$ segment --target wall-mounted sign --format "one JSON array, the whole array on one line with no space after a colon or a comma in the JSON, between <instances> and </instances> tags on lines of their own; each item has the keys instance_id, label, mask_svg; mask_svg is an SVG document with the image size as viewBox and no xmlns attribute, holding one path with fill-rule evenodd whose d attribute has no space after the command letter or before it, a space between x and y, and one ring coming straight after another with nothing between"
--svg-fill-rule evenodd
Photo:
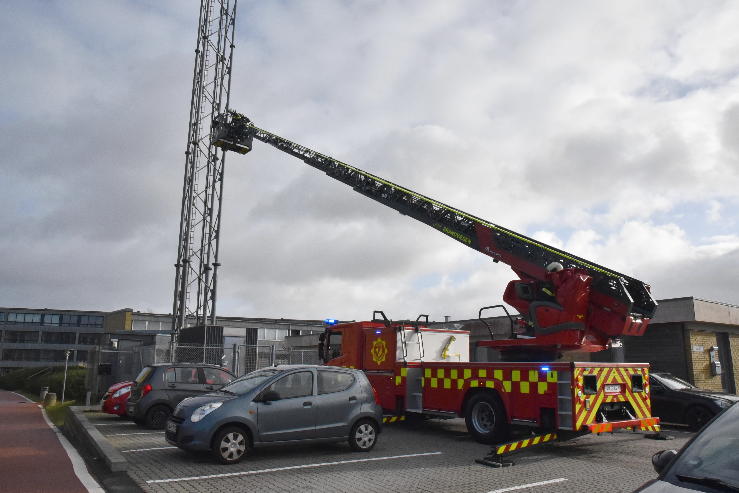
<instances>
[{"instance_id":1,"label":"wall-mounted sign","mask_svg":"<svg viewBox=\"0 0 739 493\"><path fill-rule=\"evenodd\" d=\"M695 352L703 352L704 350L704 346L700 345L693 345L692 347L692 351Z\"/></svg>"}]
</instances>

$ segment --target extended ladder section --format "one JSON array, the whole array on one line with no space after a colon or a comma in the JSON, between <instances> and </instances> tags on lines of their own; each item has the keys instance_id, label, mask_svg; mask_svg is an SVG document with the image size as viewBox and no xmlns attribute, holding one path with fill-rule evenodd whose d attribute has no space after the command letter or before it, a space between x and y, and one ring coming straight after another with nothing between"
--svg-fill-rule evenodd
<instances>
[{"instance_id":1,"label":"extended ladder section","mask_svg":"<svg viewBox=\"0 0 739 493\"><path fill-rule=\"evenodd\" d=\"M328 156L257 127L247 118L237 113L220 114L215 120L214 145L244 154L251 150L253 139L257 139L299 159L368 197L430 226L458 241L491 257L494 261L507 263L522 280L548 281L547 266L557 262L565 269L576 270L590 275L589 288L593 294L590 302L597 304L598 315L592 323L603 327L599 330L609 338L623 334L641 335L657 306L645 283L477 217Z\"/></svg>"}]
</instances>

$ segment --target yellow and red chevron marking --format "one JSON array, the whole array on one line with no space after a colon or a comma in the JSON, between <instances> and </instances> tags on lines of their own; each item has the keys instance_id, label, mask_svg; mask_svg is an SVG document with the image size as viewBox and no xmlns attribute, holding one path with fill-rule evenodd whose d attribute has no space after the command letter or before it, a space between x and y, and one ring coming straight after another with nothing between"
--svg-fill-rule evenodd
<instances>
[{"instance_id":1,"label":"yellow and red chevron marking","mask_svg":"<svg viewBox=\"0 0 739 493\"><path fill-rule=\"evenodd\" d=\"M401 415L403 416L384 416L383 419L383 423L387 424L392 423L398 422L405 421L406 418L405 415Z\"/></svg>"},{"instance_id":2,"label":"yellow and red chevron marking","mask_svg":"<svg viewBox=\"0 0 739 493\"><path fill-rule=\"evenodd\" d=\"M596 422L597 413L602 403L607 402L629 402L634 411L636 418L646 418L651 417L648 381L648 368L642 367L576 367L573 377L575 382L573 399L574 407L575 430L579 430ZM584 375L596 375L598 392L592 395L584 395L583 390L583 379ZM632 392L631 375L642 374L644 392ZM606 384L621 384L621 392L617 394L605 394L605 388Z\"/></svg>"},{"instance_id":3,"label":"yellow and red chevron marking","mask_svg":"<svg viewBox=\"0 0 739 493\"><path fill-rule=\"evenodd\" d=\"M496 454L501 455L505 453L511 452L535 445L548 442L556 439L557 437L556 433L548 433L550 434L539 435L525 439L500 445L496 449Z\"/></svg>"},{"instance_id":4,"label":"yellow and red chevron marking","mask_svg":"<svg viewBox=\"0 0 739 493\"><path fill-rule=\"evenodd\" d=\"M589 424L588 429L593 433L598 433L611 432L616 429L629 428L637 427L643 430L659 431L659 418L650 417L648 418L611 422Z\"/></svg>"}]
</instances>

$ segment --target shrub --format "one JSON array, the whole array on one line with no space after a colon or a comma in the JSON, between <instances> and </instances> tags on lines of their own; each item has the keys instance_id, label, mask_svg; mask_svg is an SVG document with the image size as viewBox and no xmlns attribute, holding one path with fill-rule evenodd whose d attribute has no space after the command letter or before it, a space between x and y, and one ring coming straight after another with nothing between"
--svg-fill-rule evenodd
<instances>
[{"instance_id":1,"label":"shrub","mask_svg":"<svg viewBox=\"0 0 739 493\"><path fill-rule=\"evenodd\" d=\"M49 392L57 393L57 398L61 400L64 375L64 368L59 366L54 368L29 368L12 371L0 377L0 387L9 390L23 390L33 395L38 395L42 387L49 387ZM79 402L84 402L86 393L85 380L87 368L69 367L67 373L67 378L65 396L65 400L75 400Z\"/></svg>"}]
</instances>

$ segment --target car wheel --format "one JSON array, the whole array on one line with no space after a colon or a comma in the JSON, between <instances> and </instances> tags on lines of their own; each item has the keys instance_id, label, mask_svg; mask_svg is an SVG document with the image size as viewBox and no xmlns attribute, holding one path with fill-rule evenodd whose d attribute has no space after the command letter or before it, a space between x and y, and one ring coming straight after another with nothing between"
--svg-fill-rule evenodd
<instances>
[{"instance_id":1,"label":"car wheel","mask_svg":"<svg viewBox=\"0 0 739 493\"><path fill-rule=\"evenodd\" d=\"M490 393L480 393L472 397L466 406L465 419L466 426L469 432L477 442L487 444L493 444L502 441L506 434L508 429L504 410L497 396Z\"/></svg>"},{"instance_id":2,"label":"car wheel","mask_svg":"<svg viewBox=\"0 0 739 493\"><path fill-rule=\"evenodd\" d=\"M250 448L250 440L248 435L241 427L229 426L218 432L213 441L212 453L222 464L235 464L242 460L247 454Z\"/></svg>"},{"instance_id":3,"label":"car wheel","mask_svg":"<svg viewBox=\"0 0 739 493\"><path fill-rule=\"evenodd\" d=\"M377 441L378 431L378 427L373 421L366 419L357 422L352 428L349 438L349 445L354 451L367 452L371 450L375 445Z\"/></svg>"},{"instance_id":4,"label":"car wheel","mask_svg":"<svg viewBox=\"0 0 739 493\"><path fill-rule=\"evenodd\" d=\"M147 413L145 418L145 422L146 426L152 429L164 429L167 420L171 413L171 410L167 406L163 405L156 405L149 409Z\"/></svg>"},{"instance_id":5,"label":"car wheel","mask_svg":"<svg viewBox=\"0 0 739 493\"><path fill-rule=\"evenodd\" d=\"M685 418L687 423L691 430L696 431L700 430L705 424L713 418L714 414L708 409L702 406L694 406L687 410Z\"/></svg>"}]
</instances>

